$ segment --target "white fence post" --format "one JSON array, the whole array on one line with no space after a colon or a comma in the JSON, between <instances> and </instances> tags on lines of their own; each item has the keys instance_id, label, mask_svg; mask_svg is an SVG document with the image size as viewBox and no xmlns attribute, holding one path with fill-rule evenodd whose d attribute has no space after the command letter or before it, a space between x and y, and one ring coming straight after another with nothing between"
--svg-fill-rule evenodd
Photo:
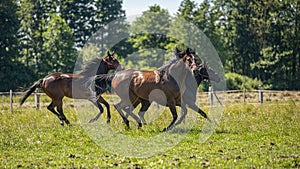
<instances>
[{"instance_id":1,"label":"white fence post","mask_svg":"<svg viewBox=\"0 0 300 169\"><path fill-rule=\"evenodd\" d=\"M243 102L246 103L246 90L247 89L243 88Z\"/></svg>"},{"instance_id":2,"label":"white fence post","mask_svg":"<svg viewBox=\"0 0 300 169\"><path fill-rule=\"evenodd\" d=\"M210 84L208 91L209 89L208 93L208 97L211 108L213 105L213 88Z\"/></svg>"},{"instance_id":3,"label":"white fence post","mask_svg":"<svg viewBox=\"0 0 300 169\"><path fill-rule=\"evenodd\" d=\"M35 99L35 108L38 109L40 108L40 94L36 92L35 93L34 97Z\"/></svg>"},{"instance_id":4,"label":"white fence post","mask_svg":"<svg viewBox=\"0 0 300 169\"><path fill-rule=\"evenodd\" d=\"M263 94L262 87L263 86L259 85L258 90L258 101L261 105L263 102Z\"/></svg>"},{"instance_id":5,"label":"white fence post","mask_svg":"<svg viewBox=\"0 0 300 169\"><path fill-rule=\"evenodd\" d=\"M10 93L10 111L12 114L13 110L13 93L11 89L9 93Z\"/></svg>"}]
</instances>

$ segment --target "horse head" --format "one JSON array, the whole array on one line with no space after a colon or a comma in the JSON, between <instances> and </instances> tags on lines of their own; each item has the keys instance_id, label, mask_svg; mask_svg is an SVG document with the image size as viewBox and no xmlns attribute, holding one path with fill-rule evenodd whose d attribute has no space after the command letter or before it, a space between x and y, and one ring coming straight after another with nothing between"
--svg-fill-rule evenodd
<instances>
[{"instance_id":1,"label":"horse head","mask_svg":"<svg viewBox=\"0 0 300 169\"><path fill-rule=\"evenodd\" d=\"M113 53L115 52L111 53L108 51L107 50L107 54L103 59L103 61L106 65L108 69L115 69L117 70L122 69L122 66L119 62L114 56L115 53Z\"/></svg>"},{"instance_id":2,"label":"horse head","mask_svg":"<svg viewBox=\"0 0 300 169\"><path fill-rule=\"evenodd\" d=\"M217 82L220 82L220 78L216 72L206 63L208 62L203 62L205 63L202 63L196 66L195 70L194 68L194 73L196 77L197 75L201 76L203 80L211 81L210 80Z\"/></svg>"},{"instance_id":3,"label":"horse head","mask_svg":"<svg viewBox=\"0 0 300 169\"><path fill-rule=\"evenodd\" d=\"M186 64L186 65L192 69L192 70L195 69L196 65L196 56L195 51L190 48L187 48L184 52L185 55L184 55L182 59L183 59L183 60Z\"/></svg>"}]
</instances>

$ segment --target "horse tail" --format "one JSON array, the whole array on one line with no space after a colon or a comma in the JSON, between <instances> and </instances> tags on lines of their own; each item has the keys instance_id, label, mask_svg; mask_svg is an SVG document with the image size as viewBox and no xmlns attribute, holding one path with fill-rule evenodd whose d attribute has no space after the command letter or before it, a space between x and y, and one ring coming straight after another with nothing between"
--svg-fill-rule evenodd
<instances>
[{"instance_id":1,"label":"horse tail","mask_svg":"<svg viewBox=\"0 0 300 169\"><path fill-rule=\"evenodd\" d=\"M31 94L36 90L36 88L42 87L41 86L41 85L43 81L43 79L40 79L40 80L33 84L25 93L22 97L20 103L21 106L30 95Z\"/></svg>"}]
</instances>

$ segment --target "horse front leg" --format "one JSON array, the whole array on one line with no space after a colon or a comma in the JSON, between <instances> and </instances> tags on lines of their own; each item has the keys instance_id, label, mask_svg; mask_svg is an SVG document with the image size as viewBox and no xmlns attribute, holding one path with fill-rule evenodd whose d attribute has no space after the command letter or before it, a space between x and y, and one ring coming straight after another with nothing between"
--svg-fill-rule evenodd
<instances>
[{"instance_id":1,"label":"horse front leg","mask_svg":"<svg viewBox=\"0 0 300 169\"><path fill-rule=\"evenodd\" d=\"M185 104L181 106L182 112L183 113L180 118L175 124L175 125L179 125L181 122L182 124L182 122L185 118L187 114L187 108Z\"/></svg>"},{"instance_id":2,"label":"horse front leg","mask_svg":"<svg viewBox=\"0 0 300 169\"><path fill-rule=\"evenodd\" d=\"M175 120L176 122L178 115L177 117L177 113L175 105L171 105L170 107L169 105L169 108L172 114L173 119L169 126L163 129L163 132L165 132L173 128L174 126Z\"/></svg>"},{"instance_id":3,"label":"horse front leg","mask_svg":"<svg viewBox=\"0 0 300 169\"><path fill-rule=\"evenodd\" d=\"M101 95L98 100L98 102L99 102L105 105L105 106L107 110L107 123L110 123L111 116L110 107L108 103L108 101L107 103L105 99L104 101L104 99Z\"/></svg>"}]
</instances>

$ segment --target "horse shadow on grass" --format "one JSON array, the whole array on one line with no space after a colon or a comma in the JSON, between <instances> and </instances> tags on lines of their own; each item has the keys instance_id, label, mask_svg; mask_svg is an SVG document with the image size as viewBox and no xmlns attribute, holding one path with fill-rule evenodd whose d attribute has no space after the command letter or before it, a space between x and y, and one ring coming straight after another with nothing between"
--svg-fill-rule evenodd
<instances>
[{"instance_id":1,"label":"horse shadow on grass","mask_svg":"<svg viewBox=\"0 0 300 169\"><path fill-rule=\"evenodd\" d=\"M177 127L169 131L168 132L168 133L173 134L188 134L186 133L193 134L206 133L211 132L215 134L238 134L237 132L231 131L224 129L217 129L213 131L206 131L203 129L195 128L189 129Z\"/></svg>"}]
</instances>

